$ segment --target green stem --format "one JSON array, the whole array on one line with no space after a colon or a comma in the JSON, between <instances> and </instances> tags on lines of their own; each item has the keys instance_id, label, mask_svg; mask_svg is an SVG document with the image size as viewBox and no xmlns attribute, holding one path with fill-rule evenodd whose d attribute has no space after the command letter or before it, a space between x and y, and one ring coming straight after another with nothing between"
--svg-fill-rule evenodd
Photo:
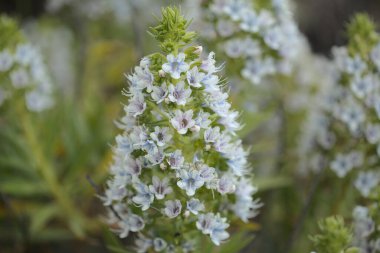
<instances>
[{"instance_id":1,"label":"green stem","mask_svg":"<svg viewBox=\"0 0 380 253\"><path fill-rule=\"evenodd\" d=\"M82 226L83 220L80 214L76 209L69 196L65 194L65 190L63 188L59 183L55 174L53 166L51 166L47 160L43 150L37 138L36 131L30 118L29 112L27 112L24 110L19 110L19 116L21 120L21 123L29 149L32 153L35 161L36 168L46 183L52 194L61 208L63 212L67 217L70 222L70 228L75 235L76 236L81 238L84 237L84 232Z\"/></svg>"}]
</instances>

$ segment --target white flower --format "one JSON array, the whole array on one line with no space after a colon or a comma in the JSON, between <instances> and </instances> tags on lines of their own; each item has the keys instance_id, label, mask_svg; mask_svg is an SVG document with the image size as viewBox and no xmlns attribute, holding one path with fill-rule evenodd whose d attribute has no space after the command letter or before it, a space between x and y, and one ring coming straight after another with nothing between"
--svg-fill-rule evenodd
<instances>
[{"instance_id":1,"label":"white flower","mask_svg":"<svg viewBox=\"0 0 380 253\"><path fill-rule=\"evenodd\" d=\"M165 207L164 211L167 216L172 219L173 218L177 217L181 212L182 208L182 205L180 201L178 200L169 200L165 202Z\"/></svg>"},{"instance_id":2,"label":"white flower","mask_svg":"<svg viewBox=\"0 0 380 253\"><path fill-rule=\"evenodd\" d=\"M244 0L230 0L232 1L228 1L226 5L224 7L224 12L231 17L232 20L236 21L240 19L241 19L241 15L244 10L248 8L249 8Z\"/></svg>"},{"instance_id":3,"label":"white flower","mask_svg":"<svg viewBox=\"0 0 380 253\"><path fill-rule=\"evenodd\" d=\"M352 162L349 156L347 155L342 154L338 154L335 158L335 160L331 162L330 167L331 165L331 169L337 174L337 176L341 178L345 176L353 167Z\"/></svg>"},{"instance_id":4,"label":"white flower","mask_svg":"<svg viewBox=\"0 0 380 253\"><path fill-rule=\"evenodd\" d=\"M200 111L198 114L196 119L195 120L195 124L201 128L206 129L208 129L210 124L211 124L211 120L209 119L210 115L211 114L206 112Z\"/></svg>"},{"instance_id":5,"label":"white flower","mask_svg":"<svg viewBox=\"0 0 380 253\"><path fill-rule=\"evenodd\" d=\"M10 75L12 83L15 88L22 88L30 84L30 79L29 75L25 69L17 69L19 70L12 71L12 72Z\"/></svg>"},{"instance_id":6,"label":"white flower","mask_svg":"<svg viewBox=\"0 0 380 253\"><path fill-rule=\"evenodd\" d=\"M240 24L241 29L244 31L255 33L257 33L260 29L260 20L258 16L254 11L249 9L245 9L242 13L242 21Z\"/></svg>"},{"instance_id":7,"label":"white flower","mask_svg":"<svg viewBox=\"0 0 380 253\"><path fill-rule=\"evenodd\" d=\"M225 51L227 55L228 56L232 58L238 58L242 56L244 52L245 48L243 47L242 46L242 40L238 39L232 39L225 42L224 47Z\"/></svg>"},{"instance_id":8,"label":"white flower","mask_svg":"<svg viewBox=\"0 0 380 253\"><path fill-rule=\"evenodd\" d=\"M243 54L245 54L248 56L254 57L258 57L262 52L261 46L260 45L257 41L252 39L249 37L248 37L241 41L241 45L244 50Z\"/></svg>"},{"instance_id":9,"label":"white flower","mask_svg":"<svg viewBox=\"0 0 380 253\"><path fill-rule=\"evenodd\" d=\"M163 64L162 67L162 71L163 69L166 73L170 73L171 77L175 79L179 79L182 72L186 72L189 68L189 66L185 61L185 55L184 53L180 53L176 56L175 56L172 54L167 55L167 60L168 62Z\"/></svg>"},{"instance_id":10,"label":"white flower","mask_svg":"<svg viewBox=\"0 0 380 253\"><path fill-rule=\"evenodd\" d=\"M361 123L365 122L365 114L363 109L360 105L355 102L351 102L347 104L346 104L341 115L342 120L347 124L351 132L355 133L358 129Z\"/></svg>"},{"instance_id":11,"label":"white flower","mask_svg":"<svg viewBox=\"0 0 380 253\"><path fill-rule=\"evenodd\" d=\"M369 213L369 211L367 207L361 206L356 206L353 211L353 217L358 220L362 219L366 219L368 217Z\"/></svg>"},{"instance_id":12,"label":"white flower","mask_svg":"<svg viewBox=\"0 0 380 253\"><path fill-rule=\"evenodd\" d=\"M183 169L179 172L179 176L181 180L177 182L178 187L182 189L186 190L186 194L189 196L193 196L198 188L202 187L204 183L203 179L200 177L200 173L196 170L192 170L188 171L184 169Z\"/></svg>"},{"instance_id":13,"label":"white flower","mask_svg":"<svg viewBox=\"0 0 380 253\"><path fill-rule=\"evenodd\" d=\"M228 130L233 132L242 128L239 122L237 122L237 118L239 117L239 112L235 111L230 111L224 115L219 121L219 123L225 126Z\"/></svg>"},{"instance_id":14,"label":"white flower","mask_svg":"<svg viewBox=\"0 0 380 253\"><path fill-rule=\"evenodd\" d=\"M229 237L229 233L225 231L229 226L230 225L226 222L226 218L222 218L219 214L215 215L212 213L208 213L206 214L201 214L198 216L198 220L196 224L197 228L203 232L201 233L208 234L209 234L212 241L213 241L215 245L220 245L221 242L225 240Z\"/></svg>"},{"instance_id":15,"label":"white flower","mask_svg":"<svg viewBox=\"0 0 380 253\"><path fill-rule=\"evenodd\" d=\"M162 86L154 86L152 87L152 91L151 96L154 101L158 104L162 102L166 97L168 94L168 89L165 82L164 82L160 85Z\"/></svg>"},{"instance_id":16,"label":"white flower","mask_svg":"<svg viewBox=\"0 0 380 253\"><path fill-rule=\"evenodd\" d=\"M357 76L361 75L366 68L367 68L366 64L361 58L359 55L355 55L354 58L352 58L348 57L346 60L345 70L349 73L354 75Z\"/></svg>"},{"instance_id":17,"label":"white flower","mask_svg":"<svg viewBox=\"0 0 380 253\"><path fill-rule=\"evenodd\" d=\"M264 39L266 44L271 48L275 50L279 50L281 46L281 44L283 40L283 32L281 28L279 27L274 27L274 28L267 30L264 35Z\"/></svg>"},{"instance_id":18,"label":"white flower","mask_svg":"<svg viewBox=\"0 0 380 253\"><path fill-rule=\"evenodd\" d=\"M25 66L31 63L33 59L35 59L37 53L35 49L29 44L21 44L17 46L16 51L14 57L15 61Z\"/></svg>"},{"instance_id":19,"label":"white flower","mask_svg":"<svg viewBox=\"0 0 380 253\"><path fill-rule=\"evenodd\" d=\"M263 206L259 199L253 200L253 194L257 193L257 188L250 183L248 179L244 178L237 183L235 194L237 201L232 205L232 209L237 216L245 222L248 222L248 219L255 217L259 212L259 208Z\"/></svg>"},{"instance_id":20,"label":"white flower","mask_svg":"<svg viewBox=\"0 0 380 253\"><path fill-rule=\"evenodd\" d=\"M130 174L134 176L136 176L140 175L142 167L141 168L141 163L138 159L134 159L128 156L127 156L124 161L124 165L126 169L126 171Z\"/></svg>"},{"instance_id":21,"label":"white flower","mask_svg":"<svg viewBox=\"0 0 380 253\"><path fill-rule=\"evenodd\" d=\"M266 74L273 73L274 69L274 65L273 61L268 58L264 60L253 59L246 61L245 67L244 68L241 72L242 76L247 79L251 81L252 83L257 84L261 81L262 77L266 75Z\"/></svg>"},{"instance_id":22,"label":"white flower","mask_svg":"<svg viewBox=\"0 0 380 253\"><path fill-rule=\"evenodd\" d=\"M351 84L351 88L354 93L360 98L363 98L371 92L373 88L373 82L375 81L374 77L370 75L367 75L363 77L357 77L359 76L354 77L354 78Z\"/></svg>"},{"instance_id":23,"label":"white flower","mask_svg":"<svg viewBox=\"0 0 380 253\"><path fill-rule=\"evenodd\" d=\"M209 182L215 179L216 177L216 173L215 168L207 166L208 165L203 165L200 170L200 175L201 179L205 182Z\"/></svg>"},{"instance_id":24,"label":"white flower","mask_svg":"<svg viewBox=\"0 0 380 253\"><path fill-rule=\"evenodd\" d=\"M216 25L216 29L218 33L221 37L228 37L232 35L232 34L238 30L238 27L232 21L224 19L219 19Z\"/></svg>"},{"instance_id":25,"label":"white flower","mask_svg":"<svg viewBox=\"0 0 380 253\"><path fill-rule=\"evenodd\" d=\"M221 179L219 180L218 185L218 189L217 187L218 192L222 194L222 195L232 193L234 192L236 188L230 175L223 175Z\"/></svg>"},{"instance_id":26,"label":"white flower","mask_svg":"<svg viewBox=\"0 0 380 253\"><path fill-rule=\"evenodd\" d=\"M165 196L166 195L171 193L172 192L172 188L169 185L169 179L165 177L161 181L157 176L153 176L152 181L153 185L150 185L149 188L152 193L155 194L156 199L160 200L164 198Z\"/></svg>"},{"instance_id":27,"label":"white flower","mask_svg":"<svg viewBox=\"0 0 380 253\"><path fill-rule=\"evenodd\" d=\"M13 63L13 58L11 53L7 50L2 50L4 51L0 52L0 71L4 72L9 70L12 67Z\"/></svg>"},{"instance_id":28,"label":"white flower","mask_svg":"<svg viewBox=\"0 0 380 253\"><path fill-rule=\"evenodd\" d=\"M131 214L133 215L128 215L128 222L130 227L130 231L135 232L137 232L143 229L145 225L144 220L139 216L135 214Z\"/></svg>"},{"instance_id":29,"label":"white flower","mask_svg":"<svg viewBox=\"0 0 380 253\"><path fill-rule=\"evenodd\" d=\"M108 183L108 189L106 189L105 194L106 195L101 197L101 198L105 206L109 206L111 205L113 201L118 201L126 197L127 193L126 189L124 187L122 188L115 184L111 181L109 182Z\"/></svg>"},{"instance_id":30,"label":"white flower","mask_svg":"<svg viewBox=\"0 0 380 253\"><path fill-rule=\"evenodd\" d=\"M133 185L137 193L132 199L136 204L140 206L143 211L147 210L150 206L150 205L154 200L154 196L152 192L150 191L148 186L142 183L136 183Z\"/></svg>"},{"instance_id":31,"label":"white flower","mask_svg":"<svg viewBox=\"0 0 380 253\"><path fill-rule=\"evenodd\" d=\"M170 121L173 126L178 132L180 134L186 134L188 130L189 129L195 125L195 121L192 119L193 115L193 110L189 110L185 112L183 112L180 110L176 110L175 113L175 117L170 120Z\"/></svg>"},{"instance_id":32,"label":"white flower","mask_svg":"<svg viewBox=\"0 0 380 253\"><path fill-rule=\"evenodd\" d=\"M230 225L226 222L226 218L221 218L218 213L218 215L215 218L213 223L213 227L210 235L211 239L215 245L219 246L222 242L229 238L229 233L226 231L225 231L229 226Z\"/></svg>"},{"instance_id":33,"label":"white flower","mask_svg":"<svg viewBox=\"0 0 380 253\"><path fill-rule=\"evenodd\" d=\"M170 130L168 127L164 127L162 128L158 126L157 125L154 129L155 131L150 134L150 137L156 142L157 146L161 147L167 145L165 144L169 143L172 137L171 133L170 135Z\"/></svg>"},{"instance_id":34,"label":"white flower","mask_svg":"<svg viewBox=\"0 0 380 253\"><path fill-rule=\"evenodd\" d=\"M204 210L204 205L199 199L191 198L191 199L187 201L187 208L189 211L195 215L198 215L199 212Z\"/></svg>"},{"instance_id":35,"label":"white flower","mask_svg":"<svg viewBox=\"0 0 380 253\"><path fill-rule=\"evenodd\" d=\"M379 184L380 180L379 174L376 173L372 171L368 171L370 172L360 172L357 179L355 180L354 184L355 186L360 192L364 197L368 197L371 192L371 190Z\"/></svg>"},{"instance_id":36,"label":"white flower","mask_svg":"<svg viewBox=\"0 0 380 253\"><path fill-rule=\"evenodd\" d=\"M220 136L220 128L218 127L212 127L214 128L209 128L205 130L204 135L204 139L206 143L215 143Z\"/></svg>"},{"instance_id":37,"label":"white flower","mask_svg":"<svg viewBox=\"0 0 380 253\"><path fill-rule=\"evenodd\" d=\"M215 58L215 54L214 52L210 52L208 56L207 60L203 60L202 62L201 69L205 71L206 73L211 74L216 72L220 69L215 66L215 64L216 62L214 58Z\"/></svg>"},{"instance_id":38,"label":"white flower","mask_svg":"<svg viewBox=\"0 0 380 253\"><path fill-rule=\"evenodd\" d=\"M153 82L154 78L152 73L150 72L148 68L144 67L135 67L135 73L132 75L127 76L127 77L131 84L131 89L134 90L136 89L141 91L141 90L146 88L148 93L152 92Z\"/></svg>"},{"instance_id":39,"label":"white flower","mask_svg":"<svg viewBox=\"0 0 380 253\"><path fill-rule=\"evenodd\" d=\"M376 144L380 143L380 124L368 124L365 130L365 134L367 139L370 144Z\"/></svg>"},{"instance_id":40,"label":"white flower","mask_svg":"<svg viewBox=\"0 0 380 253\"><path fill-rule=\"evenodd\" d=\"M196 227L200 230L201 230L203 234L210 234L213 228L214 216L214 214L212 213L208 213L206 214L202 214L198 215L198 220L196 223Z\"/></svg>"},{"instance_id":41,"label":"white flower","mask_svg":"<svg viewBox=\"0 0 380 253\"><path fill-rule=\"evenodd\" d=\"M170 154L169 157L168 162L172 169L179 169L183 166L184 162L184 157L182 155L182 151L180 150L176 150L176 151Z\"/></svg>"},{"instance_id":42,"label":"white flower","mask_svg":"<svg viewBox=\"0 0 380 253\"><path fill-rule=\"evenodd\" d=\"M127 107L126 105L125 111L129 114L134 117L136 117L144 112L146 108L146 104L144 100L144 96L141 94L139 93L132 97L133 98L129 101L129 105Z\"/></svg>"},{"instance_id":43,"label":"white flower","mask_svg":"<svg viewBox=\"0 0 380 253\"><path fill-rule=\"evenodd\" d=\"M203 80L206 74L199 71L197 66L194 66L192 69L187 72L187 81L189 85L193 87L198 88L202 87L201 81Z\"/></svg>"},{"instance_id":44,"label":"white flower","mask_svg":"<svg viewBox=\"0 0 380 253\"><path fill-rule=\"evenodd\" d=\"M171 84L169 86L169 93L168 97L170 101L175 103L179 105L185 105L191 94L191 89L186 89L185 86L184 82L181 81L175 86Z\"/></svg>"},{"instance_id":45,"label":"white flower","mask_svg":"<svg viewBox=\"0 0 380 253\"><path fill-rule=\"evenodd\" d=\"M165 157L165 156L162 150L158 149L156 151L155 149L152 153L148 153L146 156L146 157L152 165L156 165L162 163Z\"/></svg>"},{"instance_id":46,"label":"white flower","mask_svg":"<svg viewBox=\"0 0 380 253\"><path fill-rule=\"evenodd\" d=\"M155 238L153 241L154 250L157 252L159 252L163 250L167 247L167 245L166 241L161 238Z\"/></svg>"}]
</instances>

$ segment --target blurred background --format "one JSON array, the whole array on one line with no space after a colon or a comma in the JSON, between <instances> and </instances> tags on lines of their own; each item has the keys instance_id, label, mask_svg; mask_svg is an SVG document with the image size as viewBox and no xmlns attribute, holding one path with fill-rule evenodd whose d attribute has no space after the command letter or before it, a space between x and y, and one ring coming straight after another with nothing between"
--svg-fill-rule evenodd
<instances>
[{"instance_id":1,"label":"blurred background","mask_svg":"<svg viewBox=\"0 0 380 253\"><path fill-rule=\"evenodd\" d=\"M0 12L16 19L28 40L37 45L43 56L53 81L59 88L57 106L44 117L27 117L21 111L11 113L1 110L0 119L0 252L93 252L119 252L123 242L116 238L102 222L103 206L96 196L104 190L102 186L107 176L107 168L112 158L110 147L117 132L114 122L122 113L122 96L120 91L127 83L122 73L129 73L141 57L158 49L146 31L154 21L153 15L159 16L161 7L170 4L181 4L181 1L147 0L136 1L120 0L0 0ZM315 228L317 217L323 217L324 208L319 212L311 212L313 206L319 206L321 202L311 201L308 205L311 209L303 209L307 197L298 192L289 178L291 167L278 172L279 176L272 180L262 179L260 196L265 204L261 215L254 220L260 227L255 234L257 238L240 252L263 252L267 253L308 252L309 248L307 236ZM372 0L298 0L294 2L296 19L300 29L307 38L314 53L329 57L332 45L344 45L346 41L344 28L352 14L358 12L368 12L375 21L380 21L380 2ZM332 196L326 181L320 199L327 195L331 201L340 196ZM297 226L300 218L311 219L309 224ZM255 145L254 137L245 139L247 144ZM17 139L21 132L26 138ZM312 182L315 178L309 178L305 184ZM258 175L267 173L258 171ZM277 242L270 245L266 242ZM30 125L33 129L25 128Z\"/></svg>"}]
</instances>

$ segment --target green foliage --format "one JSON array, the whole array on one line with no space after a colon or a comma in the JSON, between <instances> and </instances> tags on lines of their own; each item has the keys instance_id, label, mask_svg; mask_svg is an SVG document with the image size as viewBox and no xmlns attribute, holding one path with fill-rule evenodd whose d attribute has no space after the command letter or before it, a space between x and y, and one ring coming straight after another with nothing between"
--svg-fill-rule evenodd
<instances>
[{"instance_id":1,"label":"green foliage","mask_svg":"<svg viewBox=\"0 0 380 253\"><path fill-rule=\"evenodd\" d=\"M1 17L0 15L0 29L1 33L0 34L0 50L12 45L16 45L20 42L24 40L24 39L21 33L18 28L18 25L16 21L6 16L2 15Z\"/></svg>"},{"instance_id":2,"label":"green foliage","mask_svg":"<svg viewBox=\"0 0 380 253\"><path fill-rule=\"evenodd\" d=\"M181 13L180 9L176 7L168 7L162 9L162 19L157 21L160 23L155 27L150 27L150 32L154 38L160 42L160 46L164 53L175 51L183 47L192 42L196 35L196 33L187 31L187 29L190 23Z\"/></svg>"},{"instance_id":3,"label":"green foliage","mask_svg":"<svg viewBox=\"0 0 380 253\"><path fill-rule=\"evenodd\" d=\"M360 14L356 14L347 27L349 42L348 48L350 53L359 53L365 60L371 50L376 44L379 40L379 36L376 32L376 27L374 23L368 15L369 14L361 13Z\"/></svg>"},{"instance_id":4,"label":"green foliage","mask_svg":"<svg viewBox=\"0 0 380 253\"><path fill-rule=\"evenodd\" d=\"M333 216L320 221L319 226L320 234L315 235L310 237L311 241L314 243L314 247L318 253L358 253L359 251L358 249L349 247L351 243L352 237L351 230L345 226L343 218L340 216Z\"/></svg>"}]
</instances>

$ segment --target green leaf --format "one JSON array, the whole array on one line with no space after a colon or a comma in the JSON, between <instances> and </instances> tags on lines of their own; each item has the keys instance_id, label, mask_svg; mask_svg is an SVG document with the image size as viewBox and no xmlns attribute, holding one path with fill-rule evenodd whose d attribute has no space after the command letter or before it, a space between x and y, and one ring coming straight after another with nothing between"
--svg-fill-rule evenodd
<instances>
[{"instance_id":1,"label":"green leaf","mask_svg":"<svg viewBox=\"0 0 380 253\"><path fill-rule=\"evenodd\" d=\"M292 179L289 177L268 177L266 178L256 178L254 179L255 185L260 189L258 190L263 191L275 189L279 188L288 187L292 185Z\"/></svg>"},{"instance_id":2,"label":"green leaf","mask_svg":"<svg viewBox=\"0 0 380 253\"><path fill-rule=\"evenodd\" d=\"M122 244L120 240L120 239L107 229L104 229L104 232L103 232L105 240L107 247L111 252L118 253L132 253L132 252L127 250L125 245Z\"/></svg>"},{"instance_id":3,"label":"green leaf","mask_svg":"<svg viewBox=\"0 0 380 253\"><path fill-rule=\"evenodd\" d=\"M251 242L254 238L254 236L252 235L247 235L247 233L243 232L241 232L234 235L229 239L227 243L223 244L218 252L220 253L224 253L239 252Z\"/></svg>"},{"instance_id":4,"label":"green leaf","mask_svg":"<svg viewBox=\"0 0 380 253\"><path fill-rule=\"evenodd\" d=\"M31 240L34 242L46 242L57 241L68 240L73 239L72 233L71 233L65 229L53 228L44 228L46 229L40 231L39 233L31 234Z\"/></svg>"},{"instance_id":5,"label":"green leaf","mask_svg":"<svg viewBox=\"0 0 380 253\"><path fill-rule=\"evenodd\" d=\"M60 212L60 210L58 206L54 204L52 204L40 208L31 213L31 220L30 229L32 234L37 233L39 233L46 225L50 220Z\"/></svg>"},{"instance_id":6,"label":"green leaf","mask_svg":"<svg viewBox=\"0 0 380 253\"><path fill-rule=\"evenodd\" d=\"M29 179L11 179L7 178L7 180L2 182L0 182L0 191L1 191L10 195L19 196L28 196L43 195L48 194L48 191L46 185L39 182L32 181Z\"/></svg>"}]
</instances>

